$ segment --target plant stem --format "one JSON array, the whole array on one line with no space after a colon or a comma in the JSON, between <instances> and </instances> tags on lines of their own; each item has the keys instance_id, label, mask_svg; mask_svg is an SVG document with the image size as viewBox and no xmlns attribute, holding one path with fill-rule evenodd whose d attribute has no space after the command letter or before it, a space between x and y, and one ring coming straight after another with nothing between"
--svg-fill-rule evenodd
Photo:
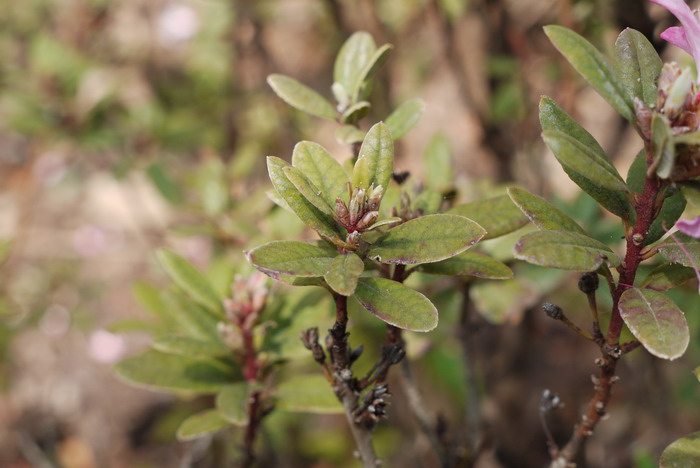
<instances>
[{"instance_id":1,"label":"plant stem","mask_svg":"<svg viewBox=\"0 0 700 468\"><path fill-rule=\"evenodd\" d=\"M600 362L600 375L594 379L594 395L588 404L584 413L575 428L572 437L551 463L549 468L562 468L574 461L583 447L586 439L592 435L597 424L605 413L606 408L610 399L612 386L617 379L615 372L618 361L622 354L622 350L619 345L619 339L624 323L619 310L620 297L629 284L633 286L638 267L642 259L641 254L649 228L658 214L657 201L660 190L660 182L655 176L646 178L644 189L635 206L637 217L634 227L628 233L626 239L626 254L620 269L620 277L613 294L613 304L611 320L606 337L606 341L601 346L602 358Z\"/></svg>"},{"instance_id":2,"label":"plant stem","mask_svg":"<svg viewBox=\"0 0 700 468\"><path fill-rule=\"evenodd\" d=\"M248 419L244 439L244 457L242 463L242 468L248 468L252 466L255 460L254 444L258 432L259 424L262 418L259 410L261 402L261 394L259 391L255 391L250 394L247 407Z\"/></svg>"}]
</instances>

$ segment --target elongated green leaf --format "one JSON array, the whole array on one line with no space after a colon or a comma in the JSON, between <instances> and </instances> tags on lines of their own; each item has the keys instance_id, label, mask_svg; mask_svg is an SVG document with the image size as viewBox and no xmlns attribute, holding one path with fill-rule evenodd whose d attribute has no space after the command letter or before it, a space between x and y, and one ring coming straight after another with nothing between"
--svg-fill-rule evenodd
<instances>
[{"instance_id":1,"label":"elongated green leaf","mask_svg":"<svg viewBox=\"0 0 700 468\"><path fill-rule=\"evenodd\" d=\"M359 277L364 270L364 264L361 258L353 253L347 253L334 258L330 265L328 272L324 276L325 281L333 290L342 295L347 296L351 296L355 291Z\"/></svg>"},{"instance_id":2,"label":"elongated green leaf","mask_svg":"<svg viewBox=\"0 0 700 468\"><path fill-rule=\"evenodd\" d=\"M217 340L205 340L193 338L185 336L170 335L160 336L155 338L153 344L153 348L164 353L200 358L219 357L226 356L231 352L224 344Z\"/></svg>"},{"instance_id":3,"label":"elongated green leaf","mask_svg":"<svg viewBox=\"0 0 700 468\"><path fill-rule=\"evenodd\" d=\"M457 214L468 218L476 222L486 230L486 235L482 238L485 240L495 238L514 231L522 227L528 223L528 219L506 194L457 206L450 210L450 213Z\"/></svg>"},{"instance_id":4,"label":"elongated green leaf","mask_svg":"<svg viewBox=\"0 0 700 468\"><path fill-rule=\"evenodd\" d=\"M695 277L695 273L692 268L676 264L663 264L653 270L643 281L639 287L660 291L671 289L682 284Z\"/></svg>"},{"instance_id":5,"label":"elongated green leaf","mask_svg":"<svg viewBox=\"0 0 700 468\"><path fill-rule=\"evenodd\" d=\"M374 230L378 228L383 226L387 226L393 224L401 223L402 222L402 218L398 217L390 217L392 218L387 218L376 222L368 228L366 229L369 231Z\"/></svg>"},{"instance_id":6,"label":"elongated green leaf","mask_svg":"<svg viewBox=\"0 0 700 468\"><path fill-rule=\"evenodd\" d=\"M609 65L601 53L588 41L573 31L561 26L551 25L544 28L546 34L554 45L571 64L601 96L609 102L615 110L632 123L636 125L636 120L631 98L627 94Z\"/></svg>"},{"instance_id":7,"label":"elongated green leaf","mask_svg":"<svg viewBox=\"0 0 700 468\"><path fill-rule=\"evenodd\" d=\"M610 190L626 191L627 188L622 178L613 166L608 161L601 158L593 151L575 139L564 133L556 130L546 130L542 135L545 142L562 166L566 167L581 174L585 174L590 180L603 188Z\"/></svg>"},{"instance_id":8,"label":"elongated green leaf","mask_svg":"<svg viewBox=\"0 0 700 468\"><path fill-rule=\"evenodd\" d=\"M243 426L247 424L248 418L247 404L249 395L248 382L239 382L234 384L223 387L216 397L216 407L221 416L228 422L237 426Z\"/></svg>"},{"instance_id":9,"label":"elongated green leaf","mask_svg":"<svg viewBox=\"0 0 700 468\"><path fill-rule=\"evenodd\" d=\"M692 267L700 265L700 239L696 239L681 233L675 231L674 236L681 246L678 245L674 239L668 238L658 245L659 252L668 261L680 264L687 267Z\"/></svg>"},{"instance_id":10,"label":"elongated green leaf","mask_svg":"<svg viewBox=\"0 0 700 468\"><path fill-rule=\"evenodd\" d=\"M315 230L323 237L330 239L337 238L337 227L333 219L319 210L305 198L287 177L284 172L284 168L290 166L284 161L276 157L268 156L267 162L270 179L277 192L286 202L295 214L306 224Z\"/></svg>"},{"instance_id":11,"label":"elongated green leaf","mask_svg":"<svg viewBox=\"0 0 700 468\"><path fill-rule=\"evenodd\" d=\"M329 269L336 254L329 249L323 248L311 243L295 241L271 241L246 252L246 257L251 264L264 273L276 279L281 275L286 275L302 277L315 277L324 276Z\"/></svg>"},{"instance_id":12,"label":"elongated green leaf","mask_svg":"<svg viewBox=\"0 0 700 468\"><path fill-rule=\"evenodd\" d=\"M456 255L466 250L480 240L485 234L484 229L476 223L469 219L462 216L451 214L437 214L419 217L406 222L391 229L380 238L368 251L367 256L382 263L395 264L412 264L436 262Z\"/></svg>"},{"instance_id":13,"label":"elongated green leaf","mask_svg":"<svg viewBox=\"0 0 700 468\"><path fill-rule=\"evenodd\" d=\"M137 319L123 319L110 323L106 330L111 333L118 334L138 332L143 332L154 335L161 333L165 330L164 324L150 322Z\"/></svg>"},{"instance_id":14,"label":"elongated green leaf","mask_svg":"<svg viewBox=\"0 0 700 468\"><path fill-rule=\"evenodd\" d=\"M424 154L425 180L428 188L441 192L446 190L452 187L454 183L454 163L449 142L446 136L442 134L437 134L431 138L426 149Z\"/></svg>"},{"instance_id":15,"label":"elongated green leaf","mask_svg":"<svg viewBox=\"0 0 700 468\"><path fill-rule=\"evenodd\" d=\"M172 324L172 319L169 315L163 297L161 290L157 287L148 283L142 282L137 282L132 285L132 292L135 300L142 308L165 324Z\"/></svg>"},{"instance_id":16,"label":"elongated green leaf","mask_svg":"<svg viewBox=\"0 0 700 468\"><path fill-rule=\"evenodd\" d=\"M438 321L438 311L428 298L398 282L380 278L360 278L355 295L360 304L371 313L385 322L400 328L412 331L426 332L436 328Z\"/></svg>"},{"instance_id":17,"label":"elongated green leaf","mask_svg":"<svg viewBox=\"0 0 700 468\"><path fill-rule=\"evenodd\" d=\"M390 44L384 44L377 49L358 75L356 84L352 95L352 99L355 103L359 99L359 95L362 83L371 78L374 73L383 65L387 59L389 54L394 47Z\"/></svg>"},{"instance_id":18,"label":"elongated green leaf","mask_svg":"<svg viewBox=\"0 0 700 468\"><path fill-rule=\"evenodd\" d=\"M368 189L372 184L375 187L381 185L386 191L391 179L393 168L394 150L393 141L388 127L384 123L380 122L372 127L366 135L361 147L358 158L353 169L352 180L354 186Z\"/></svg>"},{"instance_id":19,"label":"elongated green leaf","mask_svg":"<svg viewBox=\"0 0 700 468\"><path fill-rule=\"evenodd\" d=\"M685 351L689 342L689 329L683 313L673 301L662 293L653 290L632 288L625 291L619 299L619 310L621 316L632 333L651 354L663 359L673 360L681 356Z\"/></svg>"},{"instance_id":20,"label":"elongated green leaf","mask_svg":"<svg viewBox=\"0 0 700 468\"><path fill-rule=\"evenodd\" d=\"M185 296L174 291L167 291L164 296L164 300L168 314L177 325L176 329L185 333L191 337L207 341L218 339L217 324L222 316L212 314L205 308L195 303Z\"/></svg>"},{"instance_id":21,"label":"elongated green leaf","mask_svg":"<svg viewBox=\"0 0 700 468\"><path fill-rule=\"evenodd\" d=\"M290 77L278 74L273 74L268 76L267 81L277 95L288 104L297 109L316 116L332 120L336 119L336 112L331 103L315 91Z\"/></svg>"},{"instance_id":22,"label":"elongated green leaf","mask_svg":"<svg viewBox=\"0 0 700 468\"><path fill-rule=\"evenodd\" d=\"M452 276L474 276L479 278L492 279L508 279L512 277L513 273L511 269L503 263L488 256L474 252L464 252L456 256L436 263L427 263L420 266L419 270L425 273Z\"/></svg>"},{"instance_id":23,"label":"elongated green leaf","mask_svg":"<svg viewBox=\"0 0 700 468\"><path fill-rule=\"evenodd\" d=\"M352 125L344 125L338 128L335 132L335 137L338 142L344 144L350 144L360 142L362 142L365 136L365 132Z\"/></svg>"},{"instance_id":24,"label":"elongated green leaf","mask_svg":"<svg viewBox=\"0 0 700 468\"><path fill-rule=\"evenodd\" d=\"M700 208L700 181L689 181L684 183L680 187L681 191L688 204L696 208Z\"/></svg>"},{"instance_id":25,"label":"elongated green leaf","mask_svg":"<svg viewBox=\"0 0 700 468\"><path fill-rule=\"evenodd\" d=\"M240 379L240 375L231 367L216 361L162 353L158 351L147 351L146 353L121 361L115 368L117 375L132 384L153 389L188 392L207 393L214 393L219 391L224 385Z\"/></svg>"},{"instance_id":26,"label":"elongated green leaf","mask_svg":"<svg viewBox=\"0 0 700 468\"><path fill-rule=\"evenodd\" d=\"M334 81L341 84L349 97L357 96L357 91L362 83L361 77L377 50L376 45L371 35L363 31L352 34L341 48L336 58L334 66Z\"/></svg>"},{"instance_id":27,"label":"elongated green leaf","mask_svg":"<svg viewBox=\"0 0 700 468\"><path fill-rule=\"evenodd\" d=\"M425 109L425 103L420 99L412 99L403 103L398 107L386 118L385 122L390 131L394 141L398 140L414 127L420 119Z\"/></svg>"},{"instance_id":28,"label":"elongated green leaf","mask_svg":"<svg viewBox=\"0 0 700 468\"><path fill-rule=\"evenodd\" d=\"M557 130L566 134L578 141L598 156L600 160L609 162L609 158L596 140L582 127L559 107L552 99L545 96L541 99L539 109L541 126L544 131ZM607 189L592 181L585 172L581 173L574 171L568 167L564 167L565 172L574 182L606 209L632 224L635 218L633 207L624 193L614 190Z\"/></svg>"},{"instance_id":29,"label":"elongated green leaf","mask_svg":"<svg viewBox=\"0 0 700 468\"><path fill-rule=\"evenodd\" d=\"M354 104L344 111L340 119L341 123L346 124L353 124L355 123L367 115L371 107L370 103L366 101L361 101Z\"/></svg>"},{"instance_id":30,"label":"elongated green leaf","mask_svg":"<svg viewBox=\"0 0 700 468\"><path fill-rule=\"evenodd\" d=\"M222 299L201 273L186 260L174 253L164 249L159 249L156 255L159 261L171 279L193 299L200 304L212 311L222 311Z\"/></svg>"},{"instance_id":31,"label":"elongated green leaf","mask_svg":"<svg viewBox=\"0 0 700 468\"><path fill-rule=\"evenodd\" d=\"M572 219L543 198L516 187L511 187L506 190L511 199L521 210L528 218L532 222L541 230L559 230L577 232L581 234L586 234L584 230Z\"/></svg>"},{"instance_id":32,"label":"elongated green leaf","mask_svg":"<svg viewBox=\"0 0 700 468\"><path fill-rule=\"evenodd\" d=\"M661 70L663 63L652 45L643 34L633 29L627 28L618 37L615 44L616 59L615 64L615 71L623 88L630 98L636 98L649 105L656 105L658 94L656 82Z\"/></svg>"},{"instance_id":33,"label":"elongated green leaf","mask_svg":"<svg viewBox=\"0 0 700 468\"><path fill-rule=\"evenodd\" d=\"M284 411L316 413L319 414L342 414L344 409L333 392L329 383L322 375L315 374L313 375L307 375L297 376L285 381L278 385L276 393L277 398L276 403L276 409Z\"/></svg>"},{"instance_id":34,"label":"elongated green leaf","mask_svg":"<svg viewBox=\"0 0 700 468\"><path fill-rule=\"evenodd\" d=\"M436 191L429 189L425 189L412 199L411 207L413 211L421 213L425 215L434 214L439 211L443 201L443 195Z\"/></svg>"},{"instance_id":35,"label":"elongated green leaf","mask_svg":"<svg viewBox=\"0 0 700 468\"><path fill-rule=\"evenodd\" d=\"M342 167L324 147L316 143L307 141L302 141L295 146L292 157L292 165L302 171L307 178L321 191L321 195L331 207L334 207L336 198L346 198L347 186L349 180L347 175Z\"/></svg>"},{"instance_id":36,"label":"elongated green leaf","mask_svg":"<svg viewBox=\"0 0 700 468\"><path fill-rule=\"evenodd\" d=\"M675 441L663 450L659 463L659 468L692 468L700 466L700 432L696 432Z\"/></svg>"},{"instance_id":37,"label":"elongated green leaf","mask_svg":"<svg viewBox=\"0 0 700 468\"><path fill-rule=\"evenodd\" d=\"M664 180L670 176L674 166L676 153L672 130L670 123L666 117L658 113L654 113L651 121L652 158L653 162L651 168L655 170L657 175Z\"/></svg>"},{"instance_id":38,"label":"elongated green leaf","mask_svg":"<svg viewBox=\"0 0 700 468\"><path fill-rule=\"evenodd\" d=\"M530 233L522 237L515 246L515 257L533 264L548 267L577 271L596 271L606 260L613 266L620 265L620 260L605 244L581 234L567 231L553 231L549 230Z\"/></svg>"},{"instance_id":39,"label":"elongated green leaf","mask_svg":"<svg viewBox=\"0 0 700 468\"><path fill-rule=\"evenodd\" d=\"M682 193L679 192L665 199L661 210L649 229L644 245L648 245L660 239L666 232L664 226L668 227L674 225L684 212L686 205L686 201Z\"/></svg>"},{"instance_id":40,"label":"elongated green leaf","mask_svg":"<svg viewBox=\"0 0 700 468\"><path fill-rule=\"evenodd\" d=\"M322 195L322 192L314 185L308 179L299 169L291 166L287 166L282 170L288 179L295 187L313 206L326 215L330 217L334 216L334 211Z\"/></svg>"},{"instance_id":41,"label":"elongated green leaf","mask_svg":"<svg viewBox=\"0 0 700 468\"><path fill-rule=\"evenodd\" d=\"M210 409L193 415L184 420L177 429L177 439L181 441L188 441L193 440L208 434L216 432L230 425L215 409Z\"/></svg>"}]
</instances>

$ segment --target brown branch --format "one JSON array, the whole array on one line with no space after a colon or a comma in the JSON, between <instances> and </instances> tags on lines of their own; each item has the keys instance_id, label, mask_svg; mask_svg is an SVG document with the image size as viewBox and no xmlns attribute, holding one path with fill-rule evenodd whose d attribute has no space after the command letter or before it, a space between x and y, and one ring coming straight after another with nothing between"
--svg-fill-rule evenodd
<instances>
[{"instance_id":1,"label":"brown branch","mask_svg":"<svg viewBox=\"0 0 700 468\"><path fill-rule=\"evenodd\" d=\"M244 440L244 457L241 466L244 468L248 468L252 466L255 461L255 457L254 444L262 418L262 414L260 408L262 402L261 393L260 391L254 391L249 397L247 406L248 422L245 433Z\"/></svg>"}]
</instances>

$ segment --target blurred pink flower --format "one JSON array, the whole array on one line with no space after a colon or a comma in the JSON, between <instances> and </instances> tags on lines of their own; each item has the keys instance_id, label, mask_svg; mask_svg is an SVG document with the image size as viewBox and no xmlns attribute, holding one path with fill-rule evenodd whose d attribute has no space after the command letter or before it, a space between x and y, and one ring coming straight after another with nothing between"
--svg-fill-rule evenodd
<instances>
[{"instance_id":1,"label":"blurred pink flower","mask_svg":"<svg viewBox=\"0 0 700 468\"><path fill-rule=\"evenodd\" d=\"M124 339L120 336L109 332L105 330L97 330L90 335L88 345L88 352L90 357L96 361L104 363L114 363L118 361L123 357L125 350L125 344Z\"/></svg>"},{"instance_id":2,"label":"blurred pink flower","mask_svg":"<svg viewBox=\"0 0 700 468\"><path fill-rule=\"evenodd\" d=\"M696 64L700 64L700 23L697 16L683 0L651 0L652 2L660 5L668 10L680 21L681 25L668 28L661 34L661 38L683 49L694 57Z\"/></svg>"},{"instance_id":3,"label":"blurred pink flower","mask_svg":"<svg viewBox=\"0 0 700 468\"><path fill-rule=\"evenodd\" d=\"M700 215L694 219L686 220L681 220L676 223L676 228L681 232L691 237L696 238L700 238Z\"/></svg>"}]
</instances>

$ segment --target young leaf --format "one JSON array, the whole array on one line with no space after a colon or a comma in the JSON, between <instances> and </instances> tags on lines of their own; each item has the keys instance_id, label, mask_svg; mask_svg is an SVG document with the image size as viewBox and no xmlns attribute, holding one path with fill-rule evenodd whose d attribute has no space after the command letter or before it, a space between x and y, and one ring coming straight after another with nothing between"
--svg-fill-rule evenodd
<instances>
[{"instance_id":1,"label":"young leaf","mask_svg":"<svg viewBox=\"0 0 700 468\"><path fill-rule=\"evenodd\" d=\"M360 278L355 295L360 304L371 313L387 323L409 331L426 332L436 328L438 321L438 311L428 298L398 282L381 278Z\"/></svg>"},{"instance_id":2,"label":"young leaf","mask_svg":"<svg viewBox=\"0 0 700 468\"><path fill-rule=\"evenodd\" d=\"M662 179L666 179L670 176L674 166L676 154L672 130L668 119L660 113L654 113L651 121L652 158L653 162L650 169L655 170L657 175Z\"/></svg>"},{"instance_id":3,"label":"young leaf","mask_svg":"<svg viewBox=\"0 0 700 468\"><path fill-rule=\"evenodd\" d=\"M600 158L595 152L577 140L562 132L555 130L547 130L542 133L544 141L562 165L578 173L585 174L590 180L603 188L610 190L623 191L627 190L625 183L617 171L607 159Z\"/></svg>"},{"instance_id":4,"label":"young leaf","mask_svg":"<svg viewBox=\"0 0 700 468\"><path fill-rule=\"evenodd\" d=\"M231 352L224 344L217 340L205 340L193 338L185 336L169 335L155 337L152 345L155 350L165 353L198 358L212 358L226 356Z\"/></svg>"},{"instance_id":5,"label":"young leaf","mask_svg":"<svg viewBox=\"0 0 700 468\"><path fill-rule=\"evenodd\" d=\"M354 186L366 189L373 185L376 187L380 185L386 190L391 179L393 168L394 150L393 141L388 127L384 123L380 122L372 127L366 135L361 147L358 158L353 169L352 180Z\"/></svg>"},{"instance_id":6,"label":"young leaf","mask_svg":"<svg viewBox=\"0 0 700 468\"><path fill-rule=\"evenodd\" d=\"M588 41L573 31L561 26L551 25L544 28L546 34L554 45L566 58L576 70L599 94L611 104L614 109L634 125L636 125L636 120L631 98L624 91L615 74L601 53Z\"/></svg>"},{"instance_id":7,"label":"young leaf","mask_svg":"<svg viewBox=\"0 0 700 468\"><path fill-rule=\"evenodd\" d=\"M636 98L649 105L655 105L658 97L658 91L656 82L661 70L663 63L653 46L644 35L634 29L626 28L618 37L615 44L616 59L615 64L615 70L622 86L630 98Z\"/></svg>"},{"instance_id":8,"label":"young leaf","mask_svg":"<svg viewBox=\"0 0 700 468\"><path fill-rule=\"evenodd\" d=\"M295 214L306 224L318 232L323 237L330 239L337 239L337 227L333 219L319 210L305 198L287 177L284 172L284 168L289 166L287 163L279 158L268 156L267 162L270 179L278 194L284 199Z\"/></svg>"},{"instance_id":9,"label":"young leaf","mask_svg":"<svg viewBox=\"0 0 700 468\"><path fill-rule=\"evenodd\" d=\"M188 336L206 341L211 340L218 340L217 324L222 315L212 315L206 308L195 303L184 296L175 292L167 292L164 296L164 300L168 314L177 324L177 329L185 332Z\"/></svg>"},{"instance_id":10,"label":"young leaf","mask_svg":"<svg viewBox=\"0 0 700 468\"><path fill-rule=\"evenodd\" d=\"M346 124L354 124L362 118L367 115L371 107L370 103L366 101L361 101L354 104L344 111L340 119L341 123Z\"/></svg>"},{"instance_id":11,"label":"young leaf","mask_svg":"<svg viewBox=\"0 0 700 468\"><path fill-rule=\"evenodd\" d=\"M239 382L234 384L223 387L216 397L216 407L221 416L228 422L237 426L242 426L246 425L248 421L247 402L249 394L248 382Z\"/></svg>"},{"instance_id":12,"label":"young leaf","mask_svg":"<svg viewBox=\"0 0 700 468\"><path fill-rule=\"evenodd\" d=\"M186 260L174 253L164 249L157 250L156 256L170 278L195 301L213 311L220 311L222 308L222 299L203 275Z\"/></svg>"},{"instance_id":13,"label":"young leaf","mask_svg":"<svg viewBox=\"0 0 700 468\"><path fill-rule=\"evenodd\" d=\"M176 434L178 441L188 441L193 440L208 434L212 433L229 426L229 423L222 417L218 411L214 409L210 409L194 414L183 421L178 428Z\"/></svg>"},{"instance_id":14,"label":"young leaf","mask_svg":"<svg viewBox=\"0 0 700 468\"><path fill-rule=\"evenodd\" d=\"M675 231L674 235L680 244L680 247L673 239L669 238L658 245L658 250L663 257L670 262L679 263L684 266L691 268L700 264L700 239L696 239L681 233Z\"/></svg>"},{"instance_id":15,"label":"young leaf","mask_svg":"<svg viewBox=\"0 0 700 468\"><path fill-rule=\"evenodd\" d=\"M380 68L387 59L390 52L394 47L390 44L385 44L377 49L356 78L357 81L356 86L352 95L352 101L356 103L359 98L359 95L362 83L371 78L374 73Z\"/></svg>"},{"instance_id":16,"label":"young leaf","mask_svg":"<svg viewBox=\"0 0 700 468\"><path fill-rule=\"evenodd\" d=\"M325 199L329 206L334 207L336 198L345 198L347 191L348 177L345 171L333 156L322 146L316 143L307 141L302 141L294 147L292 158L292 165L302 171L309 181L321 191L321 196Z\"/></svg>"},{"instance_id":17,"label":"young leaf","mask_svg":"<svg viewBox=\"0 0 700 468\"><path fill-rule=\"evenodd\" d=\"M462 216L451 214L434 214L413 219L391 229L375 242L367 252L368 257L382 263L393 264L411 264L437 262L454 256L466 250L480 240L485 234L484 229L473 221Z\"/></svg>"},{"instance_id":18,"label":"young leaf","mask_svg":"<svg viewBox=\"0 0 700 468\"><path fill-rule=\"evenodd\" d=\"M451 188L454 183L454 163L449 142L446 136L442 134L436 134L429 142L425 150L424 157L425 178L426 186L436 191L441 192Z\"/></svg>"},{"instance_id":19,"label":"young leaf","mask_svg":"<svg viewBox=\"0 0 700 468\"><path fill-rule=\"evenodd\" d=\"M640 288L645 288L660 291L668 290L681 285L687 281L695 277L695 273L692 268L676 264L663 264L654 269L641 283Z\"/></svg>"},{"instance_id":20,"label":"young leaf","mask_svg":"<svg viewBox=\"0 0 700 468\"><path fill-rule=\"evenodd\" d=\"M519 229L528 223L528 219L512 201L507 195L504 195L456 206L448 212L464 216L476 222L486 230L486 235L482 238L485 240L499 237Z\"/></svg>"},{"instance_id":21,"label":"young leaf","mask_svg":"<svg viewBox=\"0 0 700 468\"><path fill-rule=\"evenodd\" d=\"M210 393L216 393L225 385L241 377L233 368L214 360L197 359L192 357L167 354L152 350L137 356L126 359L117 364L115 368L116 374L123 379L132 384L152 389L187 392Z\"/></svg>"},{"instance_id":22,"label":"young leaf","mask_svg":"<svg viewBox=\"0 0 700 468\"><path fill-rule=\"evenodd\" d=\"M276 409L284 411L316 413L319 414L342 414L344 409L333 392L327 380L319 374L309 375L297 376L283 382L277 386L276 397Z\"/></svg>"},{"instance_id":23,"label":"young leaf","mask_svg":"<svg viewBox=\"0 0 700 468\"><path fill-rule=\"evenodd\" d=\"M288 104L297 109L316 116L332 120L336 119L336 112L331 103L315 91L290 77L278 74L272 74L268 76L267 81L277 95Z\"/></svg>"},{"instance_id":24,"label":"young leaf","mask_svg":"<svg viewBox=\"0 0 700 468\"><path fill-rule=\"evenodd\" d=\"M348 253L339 255L332 260L328 271L324 276L326 283L335 291L339 294L346 296L351 296L355 291L359 277L364 270L364 264L361 258L353 253Z\"/></svg>"},{"instance_id":25,"label":"young leaf","mask_svg":"<svg viewBox=\"0 0 700 468\"><path fill-rule=\"evenodd\" d=\"M567 270L588 272L597 270L606 260L613 266L620 265L620 259L604 244L594 239L578 233L566 231L550 231L531 232L521 238L517 243L514 250L517 258L536 265Z\"/></svg>"},{"instance_id":26,"label":"young leaf","mask_svg":"<svg viewBox=\"0 0 700 468\"><path fill-rule=\"evenodd\" d=\"M534 224L541 230L559 230L576 232L586 235L585 231L571 218L562 212L544 199L525 190L515 187L508 187L507 192L511 199L529 219Z\"/></svg>"},{"instance_id":27,"label":"young leaf","mask_svg":"<svg viewBox=\"0 0 700 468\"><path fill-rule=\"evenodd\" d=\"M633 334L651 354L663 359L673 360L681 356L685 351L689 342L689 329L683 313L673 301L662 293L651 290L634 288L624 291L619 301L619 312L625 323Z\"/></svg>"},{"instance_id":28,"label":"young leaf","mask_svg":"<svg viewBox=\"0 0 700 468\"><path fill-rule=\"evenodd\" d=\"M700 466L700 432L696 432L676 440L663 450L659 463L659 468L690 468Z\"/></svg>"},{"instance_id":29,"label":"young leaf","mask_svg":"<svg viewBox=\"0 0 700 468\"><path fill-rule=\"evenodd\" d=\"M334 66L334 81L341 84L348 97L357 96L358 90L363 80L361 79L366 67L371 61L377 50L376 45L371 35L365 31L360 31L353 34L342 46L336 58Z\"/></svg>"},{"instance_id":30,"label":"young leaf","mask_svg":"<svg viewBox=\"0 0 700 468\"><path fill-rule=\"evenodd\" d=\"M549 97L544 96L540 101L539 114L541 126L544 131L557 130L575 139L597 155L599 160L610 162L608 157L593 136L589 133L567 114ZM568 176L580 187L610 212L619 216L630 224L634 222L634 210L625 193L607 189L589 179L586 173L579 173L565 166L564 169Z\"/></svg>"},{"instance_id":31,"label":"young leaf","mask_svg":"<svg viewBox=\"0 0 700 468\"><path fill-rule=\"evenodd\" d=\"M287 275L301 277L315 277L324 276L329 269L335 255L331 250L322 248L314 244L296 241L271 241L246 252L247 259L253 266L262 272L276 279L281 275Z\"/></svg>"},{"instance_id":32,"label":"young leaf","mask_svg":"<svg viewBox=\"0 0 700 468\"><path fill-rule=\"evenodd\" d=\"M286 177L305 198L309 202L316 208L324 214L330 217L333 217L334 211L322 195L322 192L313 184L309 180L300 170L292 166L287 166L282 169Z\"/></svg>"},{"instance_id":33,"label":"young leaf","mask_svg":"<svg viewBox=\"0 0 700 468\"><path fill-rule=\"evenodd\" d=\"M483 254L468 251L451 258L435 263L429 263L423 264L418 267L419 271L430 274L453 276L472 276L487 279L510 279L513 275L512 270L507 266L501 262Z\"/></svg>"},{"instance_id":34,"label":"young leaf","mask_svg":"<svg viewBox=\"0 0 700 468\"><path fill-rule=\"evenodd\" d=\"M392 137L394 141L398 140L416 125L425 109L425 103L420 99L412 99L403 103L398 107L386 118L385 123L389 129Z\"/></svg>"}]
</instances>

